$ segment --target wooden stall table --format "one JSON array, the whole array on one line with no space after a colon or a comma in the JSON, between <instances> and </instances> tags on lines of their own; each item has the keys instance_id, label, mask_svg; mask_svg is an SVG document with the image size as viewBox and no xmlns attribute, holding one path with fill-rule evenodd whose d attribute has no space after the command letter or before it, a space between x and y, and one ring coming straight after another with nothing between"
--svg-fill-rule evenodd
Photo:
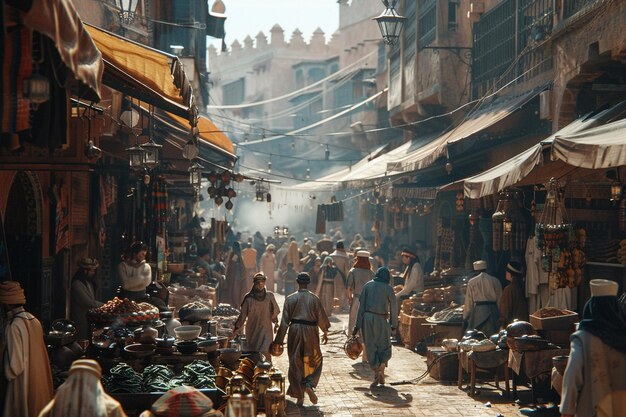
<instances>
[{"instance_id":1,"label":"wooden stall table","mask_svg":"<svg viewBox=\"0 0 626 417\"><path fill-rule=\"evenodd\" d=\"M409 349L414 349L419 341L430 335L429 329L421 325L425 323L426 317L408 315L402 312L401 311L399 321L398 332L401 340L405 347Z\"/></svg>"},{"instance_id":2,"label":"wooden stall table","mask_svg":"<svg viewBox=\"0 0 626 417\"><path fill-rule=\"evenodd\" d=\"M422 326L427 326L427 328L430 328L428 335L433 337L433 345L439 346L444 339L448 339L453 338L461 340L463 334L462 323L434 322L427 319L425 323L422 323Z\"/></svg>"},{"instance_id":3,"label":"wooden stall table","mask_svg":"<svg viewBox=\"0 0 626 417\"><path fill-rule=\"evenodd\" d=\"M464 351L459 349L458 356L458 388L462 390L463 370L470 373L469 395L473 397L475 393L476 377L477 370L493 372L495 376L495 387L499 390L499 371L502 366L503 368L505 384L505 393L507 397L510 393L509 381L508 350L495 349L495 350L486 352Z\"/></svg>"},{"instance_id":4,"label":"wooden stall table","mask_svg":"<svg viewBox=\"0 0 626 417\"><path fill-rule=\"evenodd\" d=\"M514 399L517 399L517 384L519 376L525 376L530 379L531 385L533 402L536 402L536 387L537 377L543 374L550 374L552 367L552 360L553 356L568 355L570 350L559 348L551 348L542 350L521 352L512 350L509 351L508 362L508 366L513 372L513 393Z\"/></svg>"}]
</instances>

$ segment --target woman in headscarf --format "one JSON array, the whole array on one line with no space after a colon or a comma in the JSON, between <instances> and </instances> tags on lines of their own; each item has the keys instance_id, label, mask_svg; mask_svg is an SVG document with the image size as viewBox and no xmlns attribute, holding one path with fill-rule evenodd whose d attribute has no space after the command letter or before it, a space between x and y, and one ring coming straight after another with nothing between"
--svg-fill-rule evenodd
<instances>
[{"instance_id":1,"label":"woman in headscarf","mask_svg":"<svg viewBox=\"0 0 626 417\"><path fill-rule=\"evenodd\" d=\"M326 256L320 269L319 277L317 286L315 293L320 299L329 318L332 315L334 300L336 278L339 274L339 270L333 265L333 260L330 256Z\"/></svg>"},{"instance_id":2,"label":"woman in headscarf","mask_svg":"<svg viewBox=\"0 0 626 417\"><path fill-rule=\"evenodd\" d=\"M245 268L243 264L243 260L241 254L241 247L239 241L234 241L232 250L229 254L226 269L225 289L224 287L221 293L222 301L231 304L231 306L239 306L246 290L245 281Z\"/></svg>"},{"instance_id":3,"label":"woman in headscarf","mask_svg":"<svg viewBox=\"0 0 626 417\"><path fill-rule=\"evenodd\" d=\"M294 269L297 273L302 272L301 256L299 251L297 242L295 240L291 240L288 246L287 254L282 258L281 270L286 271L288 263L292 263Z\"/></svg>"},{"instance_id":4,"label":"woman in headscarf","mask_svg":"<svg viewBox=\"0 0 626 417\"><path fill-rule=\"evenodd\" d=\"M354 238L349 247L350 251L354 251L363 247L364 245L363 239L361 235L357 232L354 236Z\"/></svg>"},{"instance_id":5,"label":"woman in headscarf","mask_svg":"<svg viewBox=\"0 0 626 417\"><path fill-rule=\"evenodd\" d=\"M69 370L67 379L57 390L55 398L47 404L39 414L39 417L65 417L70 416L93 417L127 417L120 403L106 393L101 383L101 367L96 361L88 359L81 359L73 362Z\"/></svg>"},{"instance_id":6,"label":"woman in headscarf","mask_svg":"<svg viewBox=\"0 0 626 417\"><path fill-rule=\"evenodd\" d=\"M601 279L590 280L591 297L585 305L578 329L571 337L571 347L569 359L563 376L562 395L560 409L562 417L619 417L626 416L626 316L620 308L617 297L618 283Z\"/></svg>"},{"instance_id":7,"label":"woman in headscarf","mask_svg":"<svg viewBox=\"0 0 626 417\"><path fill-rule=\"evenodd\" d=\"M398 313L396 300L393 289L390 285L390 271L385 267L380 267L376 273L375 278L364 285L359 298L359 308L356 323L352 333L355 336L361 328L369 365L375 373L373 383L369 386L372 388L379 384L384 386L385 382L384 370L392 354L392 348L390 340L391 333L396 330Z\"/></svg>"},{"instance_id":8,"label":"woman in headscarf","mask_svg":"<svg viewBox=\"0 0 626 417\"><path fill-rule=\"evenodd\" d=\"M273 339L274 334L272 324L278 325L278 315L280 311L273 292L266 290L266 278L263 273L257 273L253 278L253 286L245 296L241 305L241 312L234 326L233 336L239 335L241 327L245 324L245 333L249 351L260 352L269 360L271 360L270 351L269 347Z\"/></svg>"},{"instance_id":9,"label":"woman in headscarf","mask_svg":"<svg viewBox=\"0 0 626 417\"><path fill-rule=\"evenodd\" d=\"M275 245L270 243L267 246L261 258L260 265L261 263L261 271L267 278L266 286L271 292L275 291L274 286L275 278L276 262L275 249Z\"/></svg>"}]
</instances>

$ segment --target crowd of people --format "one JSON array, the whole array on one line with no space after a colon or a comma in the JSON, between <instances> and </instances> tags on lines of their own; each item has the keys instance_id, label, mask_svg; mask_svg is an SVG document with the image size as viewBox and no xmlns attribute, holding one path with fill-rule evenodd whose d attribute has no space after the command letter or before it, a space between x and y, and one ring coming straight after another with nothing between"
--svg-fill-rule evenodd
<instances>
[{"instance_id":1,"label":"crowd of people","mask_svg":"<svg viewBox=\"0 0 626 417\"><path fill-rule=\"evenodd\" d=\"M371 388L386 384L385 370L392 356L392 341L398 325L398 314L401 301L410 295L423 293L431 259L427 246L419 243L396 250L388 239L375 252L370 252L364 239L357 233L348 247L343 241L325 236L316 243L307 237L300 246L295 238L266 243L261 254L257 248L262 237L256 235L247 242L234 241L225 256L225 266L211 259L210 251L199 251L196 264L218 279L221 287L219 294L220 301L239 307L241 312L234 325L233 337L245 333L249 349L261 353L267 359L281 350L286 338L289 363L287 392L301 407L306 395L314 405L318 400L315 391L322 373L323 361L321 346L327 342L333 312L348 313L349 332L363 343L362 359L374 372ZM4 416L32 416L73 415L78 403L71 400L74 391L85 397L80 415L125 416L124 412L116 401L105 393L100 383L101 370L96 362L83 359L74 362L65 383L54 392L41 322L23 308L26 303L24 292L17 281L0 282L0 302L3 314L2 339L3 377L0 382ZM626 414L626 294L619 302L617 282L593 279L591 283L591 297L585 305L578 330L572 335L570 359L563 377L561 411L563 417L614 417ZM468 281L463 314L466 328L481 330L490 336L516 319L527 319L528 311L523 291L523 266L513 260L507 265L505 277L509 284L503 290L500 280L488 273L486 261L478 260L473 265L475 276ZM71 285L72 306L70 314L77 324L79 335L87 334L86 323L82 319L88 309L102 305L96 298L98 260L83 257ZM152 282L150 267L146 262L147 247L139 242L132 245L119 266L120 295L143 301L150 297L145 290ZM167 407L184 397L187 402L197 397L192 388L169 392L144 415L167 415ZM393 269L405 285L392 287ZM281 311L274 292L285 293L285 300ZM211 411L211 403L198 405Z\"/></svg>"}]
</instances>

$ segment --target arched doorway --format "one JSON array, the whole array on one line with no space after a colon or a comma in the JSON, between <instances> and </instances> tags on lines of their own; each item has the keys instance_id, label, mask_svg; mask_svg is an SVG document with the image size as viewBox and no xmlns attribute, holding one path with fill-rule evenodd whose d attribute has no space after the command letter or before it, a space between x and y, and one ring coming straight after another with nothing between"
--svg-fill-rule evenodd
<instances>
[{"instance_id":1,"label":"arched doorway","mask_svg":"<svg viewBox=\"0 0 626 417\"><path fill-rule=\"evenodd\" d=\"M19 171L15 176L9 191L4 221L4 227L11 279L18 281L24 289L27 300L27 310L40 317L44 306L49 304L49 300L43 297L50 292L42 283L42 198L41 187L36 176L30 172Z\"/></svg>"}]
</instances>

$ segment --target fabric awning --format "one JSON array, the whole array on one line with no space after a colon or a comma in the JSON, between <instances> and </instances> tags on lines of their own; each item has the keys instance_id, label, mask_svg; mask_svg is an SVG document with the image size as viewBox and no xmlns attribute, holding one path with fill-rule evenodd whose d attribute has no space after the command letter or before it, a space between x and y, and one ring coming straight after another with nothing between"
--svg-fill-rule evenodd
<instances>
[{"instance_id":1,"label":"fabric awning","mask_svg":"<svg viewBox=\"0 0 626 417\"><path fill-rule=\"evenodd\" d=\"M76 79L85 84L92 92L90 99L97 101L102 97L100 91L103 72L102 56L94 41L83 24L71 0L34 0L30 9L25 13L23 21L25 26L50 38L55 44L63 62L74 75Z\"/></svg>"},{"instance_id":2,"label":"fabric awning","mask_svg":"<svg viewBox=\"0 0 626 417\"><path fill-rule=\"evenodd\" d=\"M537 174L537 180L552 176L558 177L565 172L570 171L572 165L580 167L591 168L594 164L589 161L592 150L589 146L582 149L581 144L577 145L576 161L585 165L576 164L573 157L575 153L567 148L575 141L580 141L602 128L613 125L614 123L596 128L595 126L623 113L626 108L626 100L612 107L591 115L586 115L576 120L534 146L504 162L475 176L463 179L465 196L474 199L498 193L506 188L519 183L533 171ZM537 166L543 162L543 150L553 145L554 156L569 165L569 168L561 163L543 168L539 172ZM611 149L605 148L604 151L595 150L596 157L606 162L619 162L619 149ZM622 161L626 160L626 145L617 143L623 146L621 157ZM561 137L570 139L563 139L563 149L559 144L559 151L556 150L556 142L561 141ZM614 140L618 142L619 132L615 132ZM605 152L608 157L602 158L601 153ZM622 133L622 142L626 143L623 139L626 129ZM625 165L625 161L617 165ZM595 139L589 141L601 141Z\"/></svg>"},{"instance_id":3,"label":"fabric awning","mask_svg":"<svg viewBox=\"0 0 626 417\"><path fill-rule=\"evenodd\" d=\"M423 169L431 165L438 159L447 154L447 150L448 146L458 143L487 128L497 123L520 108L546 88L542 87L515 97L505 97L495 99L491 105L469 114L465 121L449 132L445 133L426 145L416 150L402 159L395 161L403 171L415 171Z\"/></svg>"},{"instance_id":4,"label":"fabric awning","mask_svg":"<svg viewBox=\"0 0 626 417\"><path fill-rule=\"evenodd\" d=\"M105 85L127 94L135 98L188 120L191 125L195 126L198 118L198 113L192 87L184 71L183 65L177 56L148 47L91 25L85 24L87 30L102 53L103 60L105 64L104 69L103 81Z\"/></svg>"},{"instance_id":5,"label":"fabric awning","mask_svg":"<svg viewBox=\"0 0 626 417\"><path fill-rule=\"evenodd\" d=\"M626 165L626 120L621 120L581 132L567 135L556 135L552 145L552 155L568 164L573 166L591 169L610 168Z\"/></svg>"}]
</instances>

